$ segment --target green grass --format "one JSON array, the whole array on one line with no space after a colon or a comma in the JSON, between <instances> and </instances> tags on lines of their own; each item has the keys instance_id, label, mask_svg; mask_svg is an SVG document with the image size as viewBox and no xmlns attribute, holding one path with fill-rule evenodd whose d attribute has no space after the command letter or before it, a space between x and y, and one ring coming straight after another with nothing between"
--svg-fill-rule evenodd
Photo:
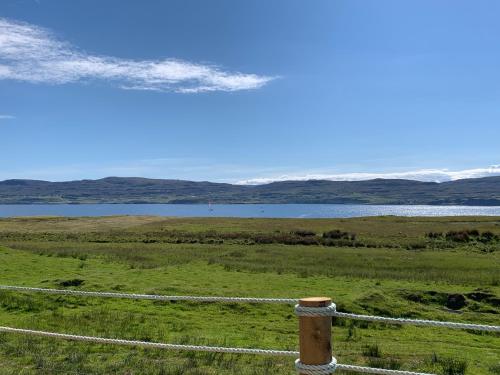
<instances>
[{"instance_id":1,"label":"green grass","mask_svg":"<svg viewBox=\"0 0 500 375\"><path fill-rule=\"evenodd\" d=\"M77 289L170 294L278 297L331 296L340 309L354 312L500 325L499 286L500 250L498 242L485 246L475 243L456 244L431 242L424 233L471 228L500 234L500 218L382 218L329 220L185 219L142 217L113 217L109 218L48 218L0 220L0 284L61 288L65 281L79 279L84 281ZM297 320L290 306L230 304L204 304L119 300L0 292L0 325L68 333L153 341L297 350ZM203 353L184 353L69 342L0 333L0 374L293 374L293 358L273 358ZM498 374L500 354L500 338L497 334L408 326L402 327L337 319L333 328L334 353L339 362L449 374ZM297 230L306 229L319 233L334 229L356 233L358 239L377 246L360 248L250 243L241 233L256 235ZM467 305L456 311L445 307L450 294L464 294ZM172 233L183 233L178 237L197 238L196 243L171 243ZM417 242L425 245L417 250L408 250L408 244ZM209 238L223 238L223 243L203 243ZM156 243L143 243L146 238Z\"/></svg>"}]
</instances>

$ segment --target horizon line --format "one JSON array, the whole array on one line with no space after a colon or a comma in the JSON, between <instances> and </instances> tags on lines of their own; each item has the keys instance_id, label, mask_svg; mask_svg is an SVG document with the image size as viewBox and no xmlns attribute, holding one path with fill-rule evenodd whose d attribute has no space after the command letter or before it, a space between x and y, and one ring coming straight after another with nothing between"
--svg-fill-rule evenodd
<instances>
[{"instance_id":1,"label":"horizon line","mask_svg":"<svg viewBox=\"0 0 500 375\"><path fill-rule=\"evenodd\" d=\"M63 180L50 180L26 178L16 178L0 180L0 183L15 181L57 183L82 182L85 181L97 181L109 179L137 179L150 180L173 181L178 181L198 183L202 183L223 184L237 186L257 186L268 185L273 183L288 182L311 182L315 181L334 182L363 182L380 180L389 181L406 181L437 184L447 183L466 180L479 179L485 179L489 178L500 177L500 175L487 175L489 176L468 177L459 178L451 180L437 181L421 180L409 178L393 177L377 177L362 179L341 179L336 180L327 178L291 179L275 180L267 182L248 184L233 182L212 181L201 179L202 180L175 178L141 177L142 176L109 176L98 178L87 178Z\"/></svg>"}]
</instances>

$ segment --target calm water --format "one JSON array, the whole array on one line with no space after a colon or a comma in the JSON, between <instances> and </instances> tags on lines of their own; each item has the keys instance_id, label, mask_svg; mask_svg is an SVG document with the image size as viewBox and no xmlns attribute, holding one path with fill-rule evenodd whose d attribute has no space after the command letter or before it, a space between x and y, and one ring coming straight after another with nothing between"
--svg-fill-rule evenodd
<instances>
[{"instance_id":1,"label":"calm water","mask_svg":"<svg viewBox=\"0 0 500 375\"><path fill-rule=\"evenodd\" d=\"M207 205L155 204L83 204L81 205L0 205L0 217L25 216L97 216L120 215L151 215L189 217L211 216L216 217L257 217L280 218L335 218L369 216L389 215L408 216L452 216L467 215L500 216L500 206L451 206L399 205L352 205L330 204L253 204L213 205L210 211Z\"/></svg>"}]
</instances>

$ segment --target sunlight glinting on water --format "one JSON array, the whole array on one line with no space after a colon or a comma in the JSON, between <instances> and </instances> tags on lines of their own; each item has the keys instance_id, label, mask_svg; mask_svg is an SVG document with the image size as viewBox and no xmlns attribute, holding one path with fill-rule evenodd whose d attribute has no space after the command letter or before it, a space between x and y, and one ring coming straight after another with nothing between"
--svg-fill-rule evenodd
<instances>
[{"instance_id":1,"label":"sunlight glinting on water","mask_svg":"<svg viewBox=\"0 0 500 375\"><path fill-rule=\"evenodd\" d=\"M121 215L143 215L193 217L252 217L275 218L339 218L392 215L399 216L500 216L500 206L446 206L402 205L364 205L330 204L215 204L209 209L207 205L169 204L89 204L73 205L63 204L55 205L0 205L0 217L31 216L98 216Z\"/></svg>"}]
</instances>

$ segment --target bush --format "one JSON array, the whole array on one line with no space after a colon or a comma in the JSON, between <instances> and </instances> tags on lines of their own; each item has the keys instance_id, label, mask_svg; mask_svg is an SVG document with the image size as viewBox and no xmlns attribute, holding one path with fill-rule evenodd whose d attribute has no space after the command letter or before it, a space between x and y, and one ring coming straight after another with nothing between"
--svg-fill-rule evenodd
<instances>
[{"instance_id":1,"label":"bush","mask_svg":"<svg viewBox=\"0 0 500 375\"><path fill-rule=\"evenodd\" d=\"M355 240L355 234L351 234L351 233L338 230L330 230L332 231L324 232L322 236L325 239L340 239Z\"/></svg>"},{"instance_id":2,"label":"bush","mask_svg":"<svg viewBox=\"0 0 500 375\"><path fill-rule=\"evenodd\" d=\"M443 237L443 233L439 232L428 232L427 234L426 232L426 237L430 238L431 239L439 239Z\"/></svg>"},{"instance_id":3,"label":"bush","mask_svg":"<svg viewBox=\"0 0 500 375\"><path fill-rule=\"evenodd\" d=\"M313 231L309 230L305 230L299 229L300 230L295 230L290 233L292 234L301 237L305 237L316 236L316 233Z\"/></svg>"},{"instance_id":4,"label":"bush","mask_svg":"<svg viewBox=\"0 0 500 375\"><path fill-rule=\"evenodd\" d=\"M487 243L498 240L498 236L497 236L493 233L489 231L487 231L482 233L479 239L479 241L484 242L482 243Z\"/></svg>"},{"instance_id":5,"label":"bush","mask_svg":"<svg viewBox=\"0 0 500 375\"><path fill-rule=\"evenodd\" d=\"M280 237L278 242L281 243L288 245L317 245L318 243L317 239L313 237L310 236L306 237L302 237L287 235L282 235L284 236Z\"/></svg>"},{"instance_id":6,"label":"bush","mask_svg":"<svg viewBox=\"0 0 500 375\"><path fill-rule=\"evenodd\" d=\"M466 230L466 232L470 235L468 236L477 237L479 236L479 231L475 229L471 229L473 230Z\"/></svg>"},{"instance_id":7,"label":"bush","mask_svg":"<svg viewBox=\"0 0 500 375\"><path fill-rule=\"evenodd\" d=\"M467 367L467 363L465 360L452 358L444 358L440 357L434 352L430 359L430 363L434 365L440 365L442 369L442 375L465 375Z\"/></svg>"},{"instance_id":8,"label":"bush","mask_svg":"<svg viewBox=\"0 0 500 375\"><path fill-rule=\"evenodd\" d=\"M499 240L499 237L490 231L486 231L482 233L475 229L464 229L466 230L454 231L450 231L446 233L445 237L447 241L460 242L469 242L474 240L479 241L483 243L487 243Z\"/></svg>"},{"instance_id":9,"label":"bush","mask_svg":"<svg viewBox=\"0 0 500 375\"><path fill-rule=\"evenodd\" d=\"M256 242L254 243L263 244L270 244L276 241L275 240L271 235L267 235L263 234L261 235L256 235L253 240Z\"/></svg>"},{"instance_id":10,"label":"bush","mask_svg":"<svg viewBox=\"0 0 500 375\"><path fill-rule=\"evenodd\" d=\"M446 233L446 240L456 242L468 242L470 241L470 237L467 231L463 230L465 231L450 231Z\"/></svg>"},{"instance_id":11,"label":"bush","mask_svg":"<svg viewBox=\"0 0 500 375\"><path fill-rule=\"evenodd\" d=\"M64 287L79 286L83 285L85 281L81 279L69 279L71 280L67 280L61 281L59 282L59 286Z\"/></svg>"}]
</instances>

